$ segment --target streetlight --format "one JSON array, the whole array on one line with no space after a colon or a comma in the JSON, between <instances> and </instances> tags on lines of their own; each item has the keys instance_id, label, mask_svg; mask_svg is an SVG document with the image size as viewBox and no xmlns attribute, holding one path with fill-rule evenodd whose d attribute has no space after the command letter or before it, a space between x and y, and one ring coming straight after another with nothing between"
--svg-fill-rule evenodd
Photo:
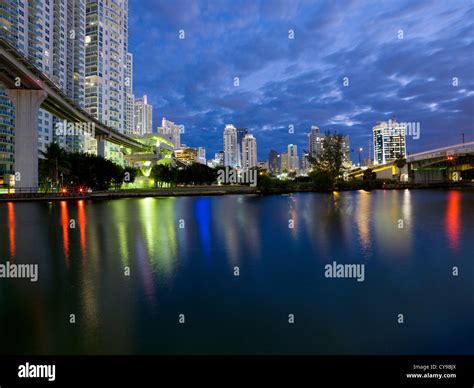
<instances>
[{"instance_id":1,"label":"streetlight","mask_svg":"<svg viewBox=\"0 0 474 388\"><path fill-rule=\"evenodd\" d=\"M359 149L359 166L361 166L361 153L363 150L363 149L361 146Z\"/></svg>"}]
</instances>

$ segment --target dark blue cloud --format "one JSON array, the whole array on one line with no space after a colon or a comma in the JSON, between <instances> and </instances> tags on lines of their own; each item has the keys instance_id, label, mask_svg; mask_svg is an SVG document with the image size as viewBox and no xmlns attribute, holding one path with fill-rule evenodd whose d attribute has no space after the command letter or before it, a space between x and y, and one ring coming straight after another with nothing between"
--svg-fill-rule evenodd
<instances>
[{"instance_id":1,"label":"dark blue cloud","mask_svg":"<svg viewBox=\"0 0 474 388\"><path fill-rule=\"evenodd\" d=\"M162 116L184 125L186 130L182 140L189 145L207 147L209 156L222 149L222 132L226 123L249 128L257 136L259 159L265 160L271 147L283 152L289 143L297 144L302 149L306 148L306 134L312 125L350 135L353 149L367 149L373 123L396 116L400 121L419 122L421 126L420 140L408 139L408 151L415 152L433 147L458 143L463 132L468 140L474 140L474 11L472 0L444 1L419 1L405 0L383 1L318 1L274 0L224 1L130 0L130 50L134 55L134 86L136 95L148 94L154 107L155 127L159 125ZM185 30L185 40L179 40L179 30ZM295 40L288 39L288 30L294 31ZM452 86L454 76L459 80L459 87ZM344 76L349 78L349 87L343 85ZM294 126L295 134L287 133L290 125ZM234 86L234 77L239 77L240 85Z\"/></svg>"}]
</instances>

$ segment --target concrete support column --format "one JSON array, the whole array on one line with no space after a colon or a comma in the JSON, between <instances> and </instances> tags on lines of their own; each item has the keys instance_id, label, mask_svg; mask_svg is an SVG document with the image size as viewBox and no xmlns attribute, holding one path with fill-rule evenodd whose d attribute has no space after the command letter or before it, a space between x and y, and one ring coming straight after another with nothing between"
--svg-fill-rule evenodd
<instances>
[{"instance_id":1,"label":"concrete support column","mask_svg":"<svg viewBox=\"0 0 474 388\"><path fill-rule=\"evenodd\" d=\"M15 107L15 172L17 175L17 179L15 183L15 188L27 188L38 189L38 118L39 108L47 96L47 92L40 90L6 89L6 93Z\"/></svg>"},{"instance_id":2,"label":"concrete support column","mask_svg":"<svg viewBox=\"0 0 474 388\"><path fill-rule=\"evenodd\" d=\"M98 138L97 141L97 152L98 156L101 156L105 158L106 154L106 141L102 138Z\"/></svg>"}]
</instances>

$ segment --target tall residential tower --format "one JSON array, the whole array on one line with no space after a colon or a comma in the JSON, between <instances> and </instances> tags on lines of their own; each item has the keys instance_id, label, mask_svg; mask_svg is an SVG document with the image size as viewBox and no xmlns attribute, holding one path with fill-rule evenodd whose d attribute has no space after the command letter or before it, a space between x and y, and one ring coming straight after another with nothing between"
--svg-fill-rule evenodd
<instances>
[{"instance_id":1,"label":"tall residential tower","mask_svg":"<svg viewBox=\"0 0 474 388\"><path fill-rule=\"evenodd\" d=\"M123 133L127 131L127 101L129 89L126 85L126 80L129 75L128 34L128 0L87 0L86 23L86 101L85 106L87 111L100 121ZM104 154L113 161L121 162L122 158L119 147L108 143ZM92 140L90 147L92 153L96 146Z\"/></svg>"},{"instance_id":2,"label":"tall residential tower","mask_svg":"<svg viewBox=\"0 0 474 388\"><path fill-rule=\"evenodd\" d=\"M388 122L378 122L373 128L374 161L374 164L384 164L393 161L399 157L406 157L406 124L396 122L396 121L389 120Z\"/></svg>"},{"instance_id":3,"label":"tall residential tower","mask_svg":"<svg viewBox=\"0 0 474 388\"><path fill-rule=\"evenodd\" d=\"M151 134L153 131L153 110L152 106L148 103L148 99L146 95L142 97L135 100L134 109L134 133L141 136Z\"/></svg>"},{"instance_id":4,"label":"tall residential tower","mask_svg":"<svg viewBox=\"0 0 474 388\"><path fill-rule=\"evenodd\" d=\"M242 144L242 163L241 167L247 169L255 167L258 165L257 158L257 145L255 137L251 134L246 134L243 139Z\"/></svg>"},{"instance_id":5,"label":"tall residential tower","mask_svg":"<svg viewBox=\"0 0 474 388\"><path fill-rule=\"evenodd\" d=\"M224 130L223 141L224 139L224 166L227 166L235 168L239 165L239 150L237 136L237 131L235 127L231 124L227 124Z\"/></svg>"}]
</instances>

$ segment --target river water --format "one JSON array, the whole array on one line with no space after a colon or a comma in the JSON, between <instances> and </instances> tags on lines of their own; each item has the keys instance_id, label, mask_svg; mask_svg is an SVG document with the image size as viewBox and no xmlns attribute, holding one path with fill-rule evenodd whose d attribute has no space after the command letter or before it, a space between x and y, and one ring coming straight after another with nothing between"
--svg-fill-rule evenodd
<instances>
[{"instance_id":1,"label":"river water","mask_svg":"<svg viewBox=\"0 0 474 388\"><path fill-rule=\"evenodd\" d=\"M394 354L474 354L474 192L405 190L319 194L314 193L270 196L236 195L205 197L168 197L95 201L0 203L0 261L6 277L0 278L0 354ZM328 277L326 265L358 264L364 277ZM8 277L5 268L21 264L37 264L38 280Z\"/></svg>"}]
</instances>

